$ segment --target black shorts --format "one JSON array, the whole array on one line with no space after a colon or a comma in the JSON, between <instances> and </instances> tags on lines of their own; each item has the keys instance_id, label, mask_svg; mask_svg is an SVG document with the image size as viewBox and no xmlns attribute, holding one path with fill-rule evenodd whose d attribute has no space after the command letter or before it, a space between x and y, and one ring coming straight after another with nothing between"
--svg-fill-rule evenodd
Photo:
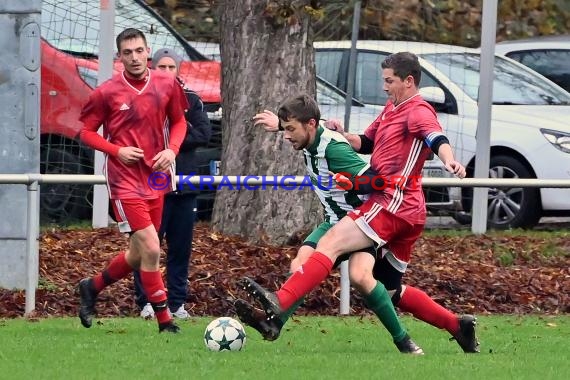
<instances>
[{"instance_id":1,"label":"black shorts","mask_svg":"<svg viewBox=\"0 0 570 380\"><path fill-rule=\"evenodd\" d=\"M400 289L402 281L403 273L394 268L394 266L387 260L386 255L380 259L376 260L373 270L373 277L382 283L388 291L393 290Z\"/></svg>"}]
</instances>

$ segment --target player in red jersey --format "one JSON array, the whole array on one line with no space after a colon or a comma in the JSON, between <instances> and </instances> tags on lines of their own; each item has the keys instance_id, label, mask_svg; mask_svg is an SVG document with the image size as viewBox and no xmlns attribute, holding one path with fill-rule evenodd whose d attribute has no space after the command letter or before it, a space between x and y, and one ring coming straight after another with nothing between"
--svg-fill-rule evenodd
<instances>
[{"instance_id":1,"label":"player in red jersey","mask_svg":"<svg viewBox=\"0 0 570 380\"><path fill-rule=\"evenodd\" d=\"M431 106L420 97L418 87L421 77L421 68L417 57L413 53L403 52L390 55L382 64L383 88L388 94L389 100L381 114L362 135L344 134L354 149L360 153L371 154L371 168L385 178L402 178L399 182L380 191L372 191L369 199L334 225L319 241L313 254L281 287L277 292L269 292L250 278L244 278L243 287L261 303L270 319L277 317L326 278L330 272L336 259L342 254L366 248L372 244L376 245L381 253L374 269L375 275L391 279L386 286L395 305L451 332L465 352L479 352L479 345L475 333L475 318L471 316L457 317L436 303L423 292L410 286L401 286L401 278L407 267L413 246L423 230L426 217L425 202L421 186L417 181L425 161L431 151L438 155L447 170L460 178L465 177L465 167L455 160L449 141L443 133L435 112ZM377 284L370 282L370 289ZM364 255L361 259L370 259Z\"/></svg>"},{"instance_id":2,"label":"player in red jersey","mask_svg":"<svg viewBox=\"0 0 570 380\"><path fill-rule=\"evenodd\" d=\"M83 327L91 328L97 294L105 287L127 276L136 269L140 270L141 283L149 301L153 306L158 322L160 332L178 332L179 328L174 324L167 306L167 296L159 267L160 247L157 232L160 226L164 192L171 190L153 181L157 176L173 184L166 176L171 169L187 130L184 113L188 103L181 87L172 75L148 69L147 62L149 51L144 33L129 27L119 34L116 39L119 58L124 66L124 70L94 90L82 111L80 118L84 125L81 134L82 141L89 146L106 154L105 171L109 193L120 231L130 233L129 249L114 258L104 271L93 277L81 280L79 284L80 304L79 316ZM96 132L102 124L104 138Z\"/></svg>"}]
</instances>

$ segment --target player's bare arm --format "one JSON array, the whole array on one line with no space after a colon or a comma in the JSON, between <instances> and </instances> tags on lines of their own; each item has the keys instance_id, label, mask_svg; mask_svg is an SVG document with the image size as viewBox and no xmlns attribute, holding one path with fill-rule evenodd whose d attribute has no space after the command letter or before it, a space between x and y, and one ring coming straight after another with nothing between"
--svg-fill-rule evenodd
<instances>
[{"instance_id":1,"label":"player's bare arm","mask_svg":"<svg viewBox=\"0 0 570 380\"><path fill-rule=\"evenodd\" d=\"M348 133L344 132L343 135L347 140L351 146L356 152L360 152L362 145L362 141L360 135Z\"/></svg>"},{"instance_id":2,"label":"player's bare arm","mask_svg":"<svg viewBox=\"0 0 570 380\"><path fill-rule=\"evenodd\" d=\"M329 119L324 122L324 126L329 129L341 133L345 137L355 151L358 152L361 147L361 139L359 135L348 133L344 131L344 127L338 119Z\"/></svg>"},{"instance_id":3,"label":"player's bare arm","mask_svg":"<svg viewBox=\"0 0 570 380\"><path fill-rule=\"evenodd\" d=\"M279 129L279 120L276 114L268 110L264 110L264 111L257 114L253 117L254 126L258 126L261 125L268 132L277 132Z\"/></svg>"},{"instance_id":4,"label":"player's bare arm","mask_svg":"<svg viewBox=\"0 0 570 380\"><path fill-rule=\"evenodd\" d=\"M323 122L325 127L333 131L340 132L338 133L345 134L344 129L341 123L338 119L329 119Z\"/></svg>"},{"instance_id":5,"label":"player's bare arm","mask_svg":"<svg viewBox=\"0 0 570 380\"><path fill-rule=\"evenodd\" d=\"M157 154L153 159L154 163L153 168L154 171L164 171L168 169L173 163L175 161L176 155L174 151L170 149L165 149Z\"/></svg>"},{"instance_id":6,"label":"player's bare arm","mask_svg":"<svg viewBox=\"0 0 570 380\"><path fill-rule=\"evenodd\" d=\"M455 160L450 144L441 144L438 151L438 156L444 164L447 171L451 173L460 178L464 178L466 176L466 172L465 168L462 164Z\"/></svg>"}]
</instances>

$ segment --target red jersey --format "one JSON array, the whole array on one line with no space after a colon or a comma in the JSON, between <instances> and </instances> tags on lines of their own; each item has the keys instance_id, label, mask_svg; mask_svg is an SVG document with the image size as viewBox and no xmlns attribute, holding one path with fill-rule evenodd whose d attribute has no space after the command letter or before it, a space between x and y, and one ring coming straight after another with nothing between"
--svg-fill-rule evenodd
<instances>
[{"instance_id":1,"label":"red jersey","mask_svg":"<svg viewBox=\"0 0 570 380\"><path fill-rule=\"evenodd\" d=\"M111 199L152 199L171 189L156 190L148 184L152 173L153 157L164 149L169 148L177 154L186 133L185 111L189 106L182 88L172 75L158 71L150 70L145 83L140 90L131 85L121 72L95 89L82 111L80 119L84 124L80 137L88 146L106 153L105 172ZM141 148L144 152L144 158L131 165L123 164L118 157L119 148L128 146ZM100 125L103 125L104 139L96 133Z\"/></svg>"},{"instance_id":2,"label":"red jersey","mask_svg":"<svg viewBox=\"0 0 570 380\"><path fill-rule=\"evenodd\" d=\"M396 106L389 100L380 116L364 131L365 136L374 142L374 146L370 162L373 169L389 182L384 190L372 193L370 198L382 206L388 211L412 223L425 224L426 214L425 201L421 185L421 174L424 163L431 151L424 141L442 133L442 129L438 121L434 109L417 94ZM394 185L401 177L407 182L402 186Z\"/></svg>"}]
</instances>

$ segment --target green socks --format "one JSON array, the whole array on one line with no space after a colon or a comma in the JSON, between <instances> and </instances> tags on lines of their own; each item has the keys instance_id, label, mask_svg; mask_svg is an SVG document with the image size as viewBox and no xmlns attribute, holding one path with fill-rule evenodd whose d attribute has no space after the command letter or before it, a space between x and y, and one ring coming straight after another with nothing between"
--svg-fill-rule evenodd
<instances>
[{"instance_id":1,"label":"green socks","mask_svg":"<svg viewBox=\"0 0 570 380\"><path fill-rule=\"evenodd\" d=\"M306 297L302 297L292 305L289 309L285 310L282 314L278 315L283 324L285 324L287 320L291 317L299 306L304 302L305 298Z\"/></svg>"},{"instance_id":2,"label":"green socks","mask_svg":"<svg viewBox=\"0 0 570 380\"><path fill-rule=\"evenodd\" d=\"M363 296L369 308L374 312L381 322L393 337L394 342L400 342L407 334L400 321L397 315L388 292L382 283L378 282L377 283L376 287L372 290L370 294Z\"/></svg>"},{"instance_id":3,"label":"green socks","mask_svg":"<svg viewBox=\"0 0 570 380\"><path fill-rule=\"evenodd\" d=\"M283 324L284 325L287 321L294 313L304 301L306 297L302 297L296 302L288 309L278 316ZM286 276L288 278L290 277L292 273L288 272Z\"/></svg>"}]
</instances>

